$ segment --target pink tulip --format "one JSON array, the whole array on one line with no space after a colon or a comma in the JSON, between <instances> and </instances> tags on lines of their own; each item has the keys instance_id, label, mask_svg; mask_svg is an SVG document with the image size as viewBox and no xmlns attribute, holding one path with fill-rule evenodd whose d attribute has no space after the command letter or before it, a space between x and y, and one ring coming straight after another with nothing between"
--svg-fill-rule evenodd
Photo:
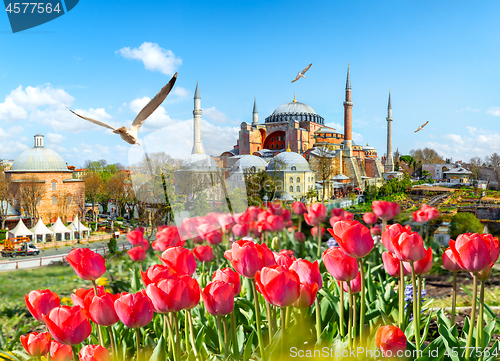
<instances>
[{"instance_id":1,"label":"pink tulip","mask_svg":"<svg viewBox=\"0 0 500 361\"><path fill-rule=\"evenodd\" d=\"M424 223L428 221L427 214L425 211L419 210L412 213L415 222L420 223Z\"/></svg>"},{"instance_id":2,"label":"pink tulip","mask_svg":"<svg viewBox=\"0 0 500 361\"><path fill-rule=\"evenodd\" d=\"M54 308L60 306L60 299L58 295L50 290L46 289L47 290L38 290L30 291L25 297L25 301L28 309L34 318L43 323L42 315L46 315Z\"/></svg>"},{"instance_id":3,"label":"pink tulip","mask_svg":"<svg viewBox=\"0 0 500 361\"><path fill-rule=\"evenodd\" d=\"M336 279L342 281L350 281L356 277L359 272L358 267L357 261L355 258L351 257L346 254L338 247L326 249L322 257L326 268L329 273Z\"/></svg>"},{"instance_id":4,"label":"pink tulip","mask_svg":"<svg viewBox=\"0 0 500 361\"><path fill-rule=\"evenodd\" d=\"M249 228L248 225L244 224L236 224L232 227L232 231L235 236L235 237L240 238L245 237L247 236L249 232Z\"/></svg>"},{"instance_id":5,"label":"pink tulip","mask_svg":"<svg viewBox=\"0 0 500 361\"><path fill-rule=\"evenodd\" d=\"M443 263L443 267L448 270L454 272L456 272L462 270L461 266L459 265L451 248L449 246L444 252L442 256ZM455 243L454 239L449 241L451 243Z\"/></svg>"},{"instance_id":6,"label":"pink tulip","mask_svg":"<svg viewBox=\"0 0 500 361\"><path fill-rule=\"evenodd\" d=\"M126 234L127 238L131 244L135 247L142 246L143 242L144 242L143 231L137 230L137 229Z\"/></svg>"},{"instance_id":7,"label":"pink tulip","mask_svg":"<svg viewBox=\"0 0 500 361\"><path fill-rule=\"evenodd\" d=\"M498 257L496 250L496 245L493 241L493 253L488 237L482 237L476 233L473 234L469 233L467 234L462 234L458 236L456 242L450 242L450 247L457 261L462 268L470 272L480 272L491 264L493 258Z\"/></svg>"},{"instance_id":8,"label":"pink tulip","mask_svg":"<svg viewBox=\"0 0 500 361\"><path fill-rule=\"evenodd\" d=\"M141 277L145 286L151 283L154 283L162 279L171 278L178 276L178 274L173 268L160 265L156 264L148 268L146 272L141 271Z\"/></svg>"},{"instance_id":9,"label":"pink tulip","mask_svg":"<svg viewBox=\"0 0 500 361\"><path fill-rule=\"evenodd\" d=\"M299 201L295 201L297 202L292 203L292 210L294 214L298 215L302 215L307 212L307 209L304 203Z\"/></svg>"},{"instance_id":10,"label":"pink tulip","mask_svg":"<svg viewBox=\"0 0 500 361\"><path fill-rule=\"evenodd\" d=\"M272 215L267 218L267 221L272 232L279 232L283 230L284 228L284 223L282 217L278 215Z\"/></svg>"},{"instance_id":11,"label":"pink tulip","mask_svg":"<svg viewBox=\"0 0 500 361\"><path fill-rule=\"evenodd\" d=\"M234 307L234 299L235 295L233 286L229 283L227 283L220 281L214 281L209 283L201 293L202 298L206 308L209 313L215 316L224 316L232 312Z\"/></svg>"},{"instance_id":12,"label":"pink tulip","mask_svg":"<svg viewBox=\"0 0 500 361\"><path fill-rule=\"evenodd\" d=\"M192 275L196 269L196 261L193 253L189 250L182 247L176 246L178 247L168 247L162 254L160 260L163 265L171 267L179 274L183 274Z\"/></svg>"},{"instance_id":13,"label":"pink tulip","mask_svg":"<svg viewBox=\"0 0 500 361\"><path fill-rule=\"evenodd\" d=\"M374 245L374 241L368 228L357 221L348 222L350 221L341 221L336 223L333 228L333 232L329 230L329 231L336 240L343 251L348 255L355 258L360 258L364 257L370 253Z\"/></svg>"},{"instance_id":14,"label":"pink tulip","mask_svg":"<svg viewBox=\"0 0 500 361\"><path fill-rule=\"evenodd\" d=\"M72 266L76 273L79 277L85 280L95 280L101 277L106 271L105 260L102 256L91 250L87 248L77 248L72 250L71 250L65 258L68 263Z\"/></svg>"},{"instance_id":15,"label":"pink tulip","mask_svg":"<svg viewBox=\"0 0 500 361\"><path fill-rule=\"evenodd\" d=\"M382 252L382 257L384 268L388 274L394 277L399 278L400 276L400 260L393 255L392 253L388 252L384 252L383 254ZM411 274L411 269L409 273L405 267L403 267L404 275L405 276Z\"/></svg>"},{"instance_id":16,"label":"pink tulip","mask_svg":"<svg viewBox=\"0 0 500 361\"><path fill-rule=\"evenodd\" d=\"M50 346L50 360L53 361L72 361L73 359L73 352L71 346L69 345L62 344L54 340L52 340Z\"/></svg>"},{"instance_id":17,"label":"pink tulip","mask_svg":"<svg viewBox=\"0 0 500 361\"><path fill-rule=\"evenodd\" d=\"M175 278L161 280L153 284L149 284L146 290L147 294L151 300L154 308L154 312L159 313L177 312L186 309L192 309L200 302L200 288L198 282L194 279L187 275L183 275Z\"/></svg>"},{"instance_id":18,"label":"pink tulip","mask_svg":"<svg viewBox=\"0 0 500 361\"><path fill-rule=\"evenodd\" d=\"M248 278L254 278L257 271L261 270L262 268L276 264L273 253L268 248L265 244L260 245L250 241L244 240L240 240L232 243L232 249L225 252L224 257L230 261L233 268L241 275Z\"/></svg>"},{"instance_id":19,"label":"pink tulip","mask_svg":"<svg viewBox=\"0 0 500 361\"><path fill-rule=\"evenodd\" d=\"M140 292L134 294L124 293L121 294L114 304L116 313L125 326L129 328L140 328L145 326L150 323L153 318L153 304L146 294L145 290L141 290Z\"/></svg>"},{"instance_id":20,"label":"pink tulip","mask_svg":"<svg viewBox=\"0 0 500 361\"><path fill-rule=\"evenodd\" d=\"M86 345L80 350L79 355L79 361L108 361L112 359L107 349L99 345Z\"/></svg>"},{"instance_id":21,"label":"pink tulip","mask_svg":"<svg viewBox=\"0 0 500 361\"><path fill-rule=\"evenodd\" d=\"M363 216L363 220L366 224L371 225L376 223L378 218L377 217L374 213L370 212L366 212Z\"/></svg>"},{"instance_id":22,"label":"pink tulip","mask_svg":"<svg viewBox=\"0 0 500 361\"><path fill-rule=\"evenodd\" d=\"M44 315L43 319L50 333L55 340L61 343L69 345L76 345L84 341L91 334L91 326L86 314L82 308L78 306L71 307L67 306L60 306L51 310L48 315Z\"/></svg>"},{"instance_id":23,"label":"pink tulip","mask_svg":"<svg viewBox=\"0 0 500 361\"><path fill-rule=\"evenodd\" d=\"M290 269L295 271L298 275L301 283L305 283L310 284L316 283L318 286L318 290L322 288L323 284L322 276L319 267L318 261L314 261L312 264L310 261L303 259L299 259L294 261L290 267Z\"/></svg>"},{"instance_id":24,"label":"pink tulip","mask_svg":"<svg viewBox=\"0 0 500 361\"><path fill-rule=\"evenodd\" d=\"M433 258L432 249L430 246L425 252L426 253L425 257L418 261L414 262L414 266L415 274L420 275L429 273L432 267L433 262ZM405 269L410 273L411 273L411 266L409 263L405 262L403 264Z\"/></svg>"},{"instance_id":25,"label":"pink tulip","mask_svg":"<svg viewBox=\"0 0 500 361\"><path fill-rule=\"evenodd\" d=\"M411 233L411 230L408 225L408 227L404 227L399 224L392 224L394 225L387 226L385 230L382 232L382 242L385 247L389 252L394 253L394 250L393 241L399 237L401 233Z\"/></svg>"},{"instance_id":26,"label":"pink tulip","mask_svg":"<svg viewBox=\"0 0 500 361\"><path fill-rule=\"evenodd\" d=\"M146 255L145 251L143 247L134 247L126 252L129 255L130 259L136 262L141 262L145 260L146 259Z\"/></svg>"},{"instance_id":27,"label":"pink tulip","mask_svg":"<svg viewBox=\"0 0 500 361\"><path fill-rule=\"evenodd\" d=\"M223 268L225 269L217 270L212 277L212 281L220 281L231 284L233 287L235 296L239 295L239 294L241 290L241 282L240 275L234 271L230 268Z\"/></svg>"},{"instance_id":28,"label":"pink tulip","mask_svg":"<svg viewBox=\"0 0 500 361\"><path fill-rule=\"evenodd\" d=\"M213 250L210 245L205 245L207 246L198 246L194 248L192 252L198 261L203 262L211 262L214 258L214 254Z\"/></svg>"},{"instance_id":29,"label":"pink tulip","mask_svg":"<svg viewBox=\"0 0 500 361\"><path fill-rule=\"evenodd\" d=\"M294 238L297 242L301 243L305 242L305 234L301 232L295 232L294 234Z\"/></svg>"},{"instance_id":30,"label":"pink tulip","mask_svg":"<svg viewBox=\"0 0 500 361\"><path fill-rule=\"evenodd\" d=\"M423 241L421 237L417 232L409 233L403 232L396 239L392 239L393 249L394 247L394 253L398 259L403 261L410 262L414 262L419 261L426 256L426 251L424 247Z\"/></svg>"},{"instance_id":31,"label":"pink tulip","mask_svg":"<svg viewBox=\"0 0 500 361\"><path fill-rule=\"evenodd\" d=\"M372 204L372 209L375 214L380 218L383 220L387 221L393 218L398 215L401 211L399 204L397 202L377 201L373 201Z\"/></svg>"},{"instance_id":32,"label":"pink tulip","mask_svg":"<svg viewBox=\"0 0 500 361\"><path fill-rule=\"evenodd\" d=\"M49 352L50 348L51 340L51 334L47 332L45 333L32 332L27 335L21 335L20 340L25 350L29 355L37 358L45 355Z\"/></svg>"},{"instance_id":33,"label":"pink tulip","mask_svg":"<svg viewBox=\"0 0 500 361\"><path fill-rule=\"evenodd\" d=\"M291 305L300 297L300 281L296 272L285 267L277 265L265 267L260 271L256 271L255 279L257 290L263 295L267 302L278 307L286 307Z\"/></svg>"},{"instance_id":34,"label":"pink tulip","mask_svg":"<svg viewBox=\"0 0 500 361\"><path fill-rule=\"evenodd\" d=\"M318 287L316 283L311 284L305 283L300 283L300 293L299 298L291 305L298 309L311 307L315 300L317 295Z\"/></svg>"},{"instance_id":35,"label":"pink tulip","mask_svg":"<svg viewBox=\"0 0 500 361\"><path fill-rule=\"evenodd\" d=\"M350 281L351 293L353 294L360 293L361 291L361 273L357 273L359 274L354 279ZM342 283L342 285L343 291L348 293L349 292L349 288L347 282L342 282L338 281L340 286L340 283Z\"/></svg>"},{"instance_id":36,"label":"pink tulip","mask_svg":"<svg viewBox=\"0 0 500 361\"><path fill-rule=\"evenodd\" d=\"M285 267L288 268L291 266L295 259L293 255L291 257L284 253L280 252L281 253L273 252L276 263L277 264Z\"/></svg>"}]
</instances>

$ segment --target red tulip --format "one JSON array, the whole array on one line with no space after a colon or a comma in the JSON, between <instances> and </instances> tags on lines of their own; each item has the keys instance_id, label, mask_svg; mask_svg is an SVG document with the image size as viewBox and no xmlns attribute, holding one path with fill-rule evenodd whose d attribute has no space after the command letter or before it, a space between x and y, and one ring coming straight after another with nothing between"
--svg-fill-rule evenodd
<instances>
[{"instance_id":1,"label":"red tulip","mask_svg":"<svg viewBox=\"0 0 500 361\"><path fill-rule=\"evenodd\" d=\"M144 248L142 247L133 247L133 248L127 251L127 253L132 261L141 262L146 259L146 254Z\"/></svg>"},{"instance_id":2,"label":"red tulip","mask_svg":"<svg viewBox=\"0 0 500 361\"><path fill-rule=\"evenodd\" d=\"M277 252L273 252L276 263L277 264L285 267L288 268L291 266L295 259L293 255L291 257L287 255L288 254L282 252L278 253Z\"/></svg>"},{"instance_id":3,"label":"red tulip","mask_svg":"<svg viewBox=\"0 0 500 361\"><path fill-rule=\"evenodd\" d=\"M221 243L222 243L222 233L220 230L216 230L205 235L205 238L208 244L209 243L211 245L217 245Z\"/></svg>"},{"instance_id":4,"label":"red tulip","mask_svg":"<svg viewBox=\"0 0 500 361\"><path fill-rule=\"evenodd\" d=\"M40 357L45 355L49 352L50 348L51 340L51 334L47 332L45 333L32 332L27 335L23 335L19 338L26 352L30 355L34 357Z\"/></svg>"},{"instance_id":5,"label":"red tulip","mask_svg":"<svg viewBox=\"0 0 500 361\"><path fill-rule=\"evenodd\" d=\"M353 214L341 208L336 208L331 210L331 217L329 221L333 228L333 226L336 222L344 220L345 221L352 221L354 217L354 215Z\"/></svg>"},{"instance_id":6,"label":"red tulip","mask_svg":"<svg viewBox=\"0 0 500 361\"><path fill-rule=\"evenodd\" d=\"M66 257L66 261L71 265L79 277L85 280L95 280L101 277L106 271L105 260L102 256L91 250L87 248L77 248L70 251Z\"/></svg>"},{"instance_id":7,"label":"red tulip","mask_svg":"<svg viewBox=\"0 0 500 361\"><path fill-rule=\"evenodd\" d=\"M300 293L299 297L292 305L297 308L307 308L311 307L314 302L316 298L318 289L318 285L315 283L310 284L306 283L300 283Z\"/></svg>"},{"instance_id":8,"label":"red tulip","mask_svg":"<svg viewBox=\"0 0 500 361\"><path fill-rule=\"evenodd\" d=\"M359 272L358 267L357 260L354 258L347 255L338 247L333 247L335 248L330 248L324 251L322 258L326 268L329 273L336 279L342 281L349 281L355 278Z\"/></svg>"},{"instance_id":9,"label":"red tulip","mask_svg":"<svg viewBox=\"0 0 500 361\"><path fill-rule=\"evenodd\" d=\"M286 307L291 305L300 297L300 279L296 272L285 267L277 265L265 267L260 271L256 271L255 280L257 289L264 297L266 301L278 307Z\"/></svg>"},{"instance_id":10,"label":"red tulip","mask_svg":"<svg viewBox=\"0 0 500 361\"><path fill-rule=\"evenodd\" d=\"M80 350L79 355L79 361L108 361L112 359L107 349L99 345L86 345Z\"/></svg>"},{"instance_id":11,"label":"red tulip","mask_svg":"<svg viewBox=\"0 0 500 361\"><path fill-rule=\"evenodd\" d=\"M272 232L279 232L283 230L284 228L284 223L282 217L278 215L272 215L267 218L267 221Z\"/></svg>"},{"instance_id":12,"label":"red tulip","mask_svg":"<svg viewBox=\"0 0 500 361\"><path fill-rule=\"evenodd\" d=\"M322 222L325 220L328 214L326 206L322 203L315 203L308 207L307 208L307 212L309 215L318 219Z\"/></svg>"},{"instance_id":13,"label":"red tulip","mask_svg":"<svg viewBox=\"0 0 500 361\"><path fill-rule=\"evenodd\" d=\"M119 318L115 310L114 303L120 296L118 295L113 295L107 292L106 293L90 298L86 298L85 303L85 308L91 320L98 325L107 326L113 325L119 321Z\"/></svg>"},{"instance_id":14,"label":"red tulip","mask_svg":"<svg viewBox=\"0 0 500 361\"><path fill-rule=\"evenodd\" d=\"M138 230L136 229L126 234L127 238L131 244L135 247L143 246L142 245L144 241L143 232L143 231Z\"/></svg>"},{"instance_id":15,"label":"red tulip","mask_svg":"<svg viewBox=\"0 0 500 361\"><path fill-rule=\"evenodd\" d=\"M498 260L500 251L499 242L498 238L494 237L490 234L481 234L480 237L489 245L490 249L491 262L494 263Z\"/></svg>"},{"instance_id":16,"label":"red tulip","mask_svg":"<svg viewBox=\"0 0 500 361\"><path fill-rule=\"evenodd\" d=\"M361 292L361 273L358 273L358 274L354 279L350 281L351 291L353 294ZM347 282L341 282L342 283L342 287L344 292L349 292L349 290ZM340 281L337 282L339 282L339 286L340 285Z\"/></svg>"},{"instance_id":17,"label":"red tulip","mask_svg":"<svg viewBox=\"0 0 500 361\"><path fill-rule=\"evenodd\" d=\"M207 246L198 246L194 248L192 252L198 261L203 262L211 262L214 258L214 254L213 250L210 245L205 245Z\"/></svg>"},{"instance_id":18,"label":"red tulip","mask_svg":"<svg viewBox=\"0 0 500 361\"><path fill-rule=\"evenodd\" d=\"M153 284L149 284L146 289L147 294L151 300L155 312L160 313L177 312L184 309L192 309L200 302L200 289L197 281L189 276L184 275L174 278L161 280Z\"/></svg>"},{"instance_id":19,"label":"red tulip","mask_svg":"<svg viewBox=\"0 0 500 361\"><path fill-rule=\"evenodd\" d=\"M48 315L43 315L43 320L52 336L58 342L69 345L76 345L84 341L90 334L92 329L89 321L83 309L78 306L71 307L67 306L60 306L51 310Z\"/></svg>"},{"instance_id":20,"label":"red tulip","mask_svg":"<svg viewBox=\"0 0 500 361\"><path fill-rule=\"evenodd\" d=\"M156 235L156 241L153 242L153 249L164 252L168 247L175 246L183 246L185 242L181 240L179 232L177 227L171 226L167 226L160 231Z\"/></svg>"},{"instance_id":21,"label":"red tulip","mask_svg":"<svg viewBox=\"0 0 500 361\"><path fill-rule=\"evenodd\" d=\"M121 321L129 328L140 328L145 326L150 323L153 318L153 306L152 302L147 296L145 291L141 290L140 292L134 294L124 293L121 294L114 304L116 313Z\"/></svg>"},{"instance_id":22,"label":"red tulip","mask_svg":"<svg viewBox=\"0 0 500 361\"><path fill-rule=\"evenodd\" d=\"M302 215L307 212L307 209L304 203L299 201L295 201L297 202L292 203L292 210L294 214L298 215Z\"/></svg>"},{"instance_id":23,"label":"red tulip","mask_svg":"<svg viewBox=\"0 0 500 361\"><path fill-rule=\"evenodd\" d=\"M404 227L399 224L394 224L390 226L385 227L387 228L382 232L382 242L385 247L389 252L394 253L394 250L393 241L398 238L401 233L411 233L411 229L408 227L410 226Z\"/></svg>"},{"instance_id":24,"label":"red tulip","mask_svg":"<svg viewBox=\"0 0 500 361\"><path fill-rule=\"evenodd\" d=\"M380 236L382 232L381 229L382 228L378 225L375 225L370 228L370 232L372 235L373 236Z\"/></svg>"},{"instance_id":25,"label":"red tulip","mask_svg":"<svg viewBox=\"0 0 500 361\"><path fill-rule=\"evenodd\" d=\"M215 316L224 316L232 312L234 307L234 299L235 295L234 290L232 284L219 281L214 281L209 283L201 293L202 298L206 308L209 313Z\"/></svg>"},{"instance_id":26,"label":"red tulip","mask_svg":"<svg viewBox=\"0 0 500 361\"><path fill-rule=\"evenodd\" d=\"M316 283L318 286L318 290L322 288L323 284L322 277L319 267L318 261L314 261L312 264L310 261L303 259L299 259L294 261L290 267L291 270L295 271L298 275L301 283L305 283L310 284Z\"/></svg>"},{"instance_id":27,"label":"red tulip","mask_svg":"<svg viewBox=\"0 0 500 361\"><path fill-rule=\"evenodd\" d=\"M249 228L248 225L244 224L236 224L232 227L232 231L235 236L235 237L240 238L247 236L249 232Z\"/></svg>"},{"instance_id":28,"label":"red tulip","mask_svg":"<svg viewBox=\"0 0 500 361\"><path fill-rule=\"evenodd\" d=\"M360 258L364 257L370 253L374 245L374 241L368 228L357 221L340 221L334 224L333 230L328 229L330 233L336 240L343 251L348 255L355 258Z\"/></svg>"},{"instance_id":29,"label":"red tulip","mask_svg":"<svg viewBox=\"0 0 500 361\"><path fill-rule=\"evenodd\" d=\"M225 252L224 257L230 261L233 268L241 275L248 278L255 278L255 273L265 267L276 264L273 253L268 248L265 244L260 245L250 241L244 240L240 240L232 243L232 249Z\"/></svg>"},{"instance_id":30,"label":"red tulip","mask_svg":"<svg viewBox=\"0 0 500 361\"><path fill-rule=\"evenodd\" d=\"M252 220L257 220L259 214L262 210L260 207L256 206L249 206L246 211L249 215Z\"/></svg>"},{"instance_id":31,"label":"red tulip","mask_svg":"<svg viewBox=\"0 0 500 361\"><path fill-rule=\"evenodd\" d=\"M398 215L401 211L399 204L397 202L377 201L373 201L372 204L372 209L375 214L380 218L383 220L389 220L393 218Z\"/></svg>"},{"instance_id":32,"label":"red tulip","mask_svg":"<svg viewBox=\"0 0 500 361\"><path fill-rule=\"evenodd\" d=\"M233 287L235 296L240 294L241 288L241 282L240 275L234 271L230 268L229 269L228 267L221 270L216 270L212 278L212 281L220 281L231 284Z\"/></svg>"},{"instance_id":33,"label":"red tulip","mask_svg":"<svg viewBox=\"0 0 500 361\"><path fill-rule=\"evenodd\" d=\"M366 212L363 216L363 220L366 224L371 225L376 223L378 218L375 213L370 212Z\"/></svg>"},{"instance_id":34,"label":"red tulip","mask_svg":"<svg viewBox=\"0 0 500 361\"><path fill-rule=\"evenodd\" d=\"M154 283L162 279L171 278L178 276L178 273L172 268L157 264L152 266L148 268L146 272L141 271L141 275L144 285L146 286L151 283Z\"/></svg>"},{"instance_id":35,"label":"red tulip","mask_svg":"<svg viewBox=\"0 0 500 361\"><path fill-rule=\"evenodd\" d=\"M80 306L83 310L84 309L86 308L85 303L86 305L87 299L91 299L95 296L95 292L93 288L81 288L76 290L72 295L71 293L71 299L74 305ZM99 285L97 288L98 295L101 295L105 293L104 287Z\"/></svg>"},{"instance_id":36,"label":"red tulip","mask_svg":"<svg viewBox=\"0 0 500 361\"><path fill-rule=\"evenodd\" d=\"M268 208L271 213L275 215L281 215L282 213L283 208L282 207L281 202L277 201L275 201L273 202L268 204Z\"/></svg>"},{"instance_id":37,"label":"red tulip","mask_svg":"<svg viewBox=\"0 0 500 361\"><path fill-rule=\"evenodd\" d=\"M399 358L406 349L407 341L405 334L398 327L394 326L383 326L378 329L376 336L376 344L378 348L382 351L385 357L397 357L400 352Z\"/></svg>"},{"instance_id":38,"label":"red tulip","mask_svg":"<svg viewBox=\"0 0 500 361\"><path fill-rule=\"evenodd\" d=\"M440 212L435 208L426 204L422 204L421 209L421 210L426 212L427 214L427 220L431 220L439 218L440 214Z\"/></svg>"},{"instance_id":39,"label":"red tulip","mask_svg":"<svg viewBox=\"0 0 500 361\"><path fill-rule=\"evenodd\" d=\"M50 346L50 360L53 361L72 361L73 359L73 352L71 346L69 345L62 344L54 340L52 340Z\"/></svg>"},{"instance_id":40,"label":"red tulip","mask_svg":"<svg viewBox=\"0 0 500 361\"><path fill-rule=\"evenodd\" d=\"M426 251L424 247L423 241L421 237L417 232L409 233L403 232L396 238L391 240L394 248L394 253L398 259L408 262L414 262L418 261L422 259L426 256Z\"/></svg>"},{"instance_id":41,"label":"red tulip","mask_svg":"<svg viewBox=\"0 0 500 361\"><path fill-rule=\"evenodd\" d=\"M429 273L432 267L433 261L433 257L432 248L430 247L424 252L426 253L425 257L418 261L414 262L414 266L415 274L420 275ZM411 265L407 262L403 262L404 267L410 274L411 272Z\"/></svg>"},{"instance_id":42,"label":"red tulip","mask_svg":"<svg viewBox=\"0 0 500 361\"><path fill-rule=\"evenodd\" d=\"M314 226L316 227L311 228L311 235L315 238L316 238L318 234L318 230L319 226ZM324 237L325 229L324 227L321 227L321 237Z\"/></svg>"},{"instance_id":43,"label":"red tulip","mask_svg":"<svg viewBox=\"0 0 500 361\"><path fill-rule=\"evenodd\" d=\"M415 222L420 223L424 223L428 221L427 213L425 211L419 210L412 213Z\"/></svg>"},{"instance_id":44,"label":"red tulip","mask_svg":"<svg viewBox=\"0 0 500 361\"><path fill-rule=\"evenodd\" d=\"M304 233L300 232L296 232L295 231L294 236L295 241L302 243L305 242L305 237Z\"/></svg>"},{"instance_id":45,"label":"red tulip","mask_svg":"<svg viewBox=\"0 0 500 361\"><path fill-rule=\"evenodd\" d=\"M495 247L495 243L493 243L494 250L492 251L489 238L483 237L476 233L473 234L469 233L467 234L462 234L458 236L456 242L450 242L450 247L457 261L462 268L470 272L477 272L481 271L491 264L496 252Z\"/></svg>"},{"instance_id":46,"label":"red tulip","mask_svg":"<svg viewBox=\"0 0 500 361\"><path fill-rule=\"evenodd\" d=\"M285 223L289 223L287 222L291 221L292 217L291 211L287 209L283 209L281 215L281 217Z\"/></svg>"},{"instance_id":47,"label":"red tulip","mask_svg":"<svg viewBox=\"0 0 500 361\"><path fill-rule=\"evenodd\" d=\"M192 275L196 269L196 261L193 253L189 250L182 247L177 246L175 247L168 247L162 254L160 259L163 265L171 267L179 274Z\"/></svg>"},{"instance_id":48,"label":"red tulip","mask_svg":"<svg viewBox=\"0 0 500 361\"><path fill-rule=\"evenodd\" d=\"M451 248L452 247L448 247L444 252L442 256L443 263L443 267L448 270L454 272L462 270L461 266L459 265ZM454 244L455 242L454 240L450 240L449 242Z\"/></svg>"},{"instance_id":49,"label":"red tulip","mask_svg":"<svg viewBox=\"0 0 500 361\"><path fill-rule=\"evenodd\" d=\"M384 268L388 274L394 277L399 278L400 276L400 260L393 255L392 253L388 252L383 252L382 255L383 264ZM404 275L405 276L411 274L411 268L410 271L409 273L405 267L403 267Z\"/></svg>"},{"instance_id":50,"label":"red tulip","mask_svg":"<svg viewBox=\"0 0 500 361\"><path fill-rule=\"evenodd\" d=\"M46 289L47 290L38 290L30 291L25 297L25 301L28 309L34 318L43 323L42 315L46 315L54 308L60 306L60 299L58 295L50 290Z\"/></svg>"}]
</instances>

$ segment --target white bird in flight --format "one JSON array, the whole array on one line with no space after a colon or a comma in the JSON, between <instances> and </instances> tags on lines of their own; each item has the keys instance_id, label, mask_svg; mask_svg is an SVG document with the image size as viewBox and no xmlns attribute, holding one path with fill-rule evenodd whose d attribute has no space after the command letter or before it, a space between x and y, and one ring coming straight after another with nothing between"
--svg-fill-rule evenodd
<instances>
[{"instance_id":1,"label":"white bird in flight","mask_svg":"<svg viewBox=\"0 0 500 361\"><path fill-rule=\"evenodd\" d=\"M428 120L427 122L420 126L418 128L415 132L414 130L415 133L423 129L429 122Z\"/></svg>"},{"instance_id":2,"label":"white bird in flight","mask_svg":"<svg viewBox=\"0 0 500 361\"><path fill-rule=\"evenodd\" d=\"M165 99L173 87L177 78L177 74L176 72L169 82L160 91L139 113L128 130L125 126L117 128L103 122L77 114L68 108L71 112L79 117L98 125L111 129L115 133L120 135L123 140L130 144L136 144L141 145L138 141L138 137L137 133L144 122L160 105Z\"/></svg>"},{"instance_id":3,"label":"white bird in flight","mask_svg":"<svg viewBox=\"0 0 500 361\"><path fill-rule=\"evenodd\" d=\"M296 81L301 78L307 78L304 75L309 69L312 65L312 63L308 65L305 69L298 73L295 79L290 82L292 83Z\"/></svg>"}]
</instances>

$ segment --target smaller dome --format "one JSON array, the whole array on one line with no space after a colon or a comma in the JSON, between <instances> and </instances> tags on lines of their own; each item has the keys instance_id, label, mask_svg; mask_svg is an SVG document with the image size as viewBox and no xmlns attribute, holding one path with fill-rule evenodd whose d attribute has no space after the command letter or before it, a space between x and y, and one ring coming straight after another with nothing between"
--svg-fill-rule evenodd
<instances>
[{"instance_id":1,"label":"smaller dome","mask_svg":"<svg viewBox=\"0 0 500 361\"><path fill-rule=\"evenodd\" d=\"M234 173L239 172L243 172L252 168L253 167L256 172L266 169L267 163L265 160L260 157L252 155L243 155L233 166L230 171Z\"/></svg>"},{"instance_id":2,"label":"smaller dome","mask_svg":"<svg viewBox=\"0 0 500 361\"><path fill-rule=\"evenodd\" d=\"M200 171L215 171L220 169L217 164L213 158L206 154L196 153L191 155L184 160L179 170Z\"/></svg>"},{"instance_id":3,"label":"smaller dome","mask_svg":"<svg viewBox=\"0 0 500 361\"><path fill-rule=\"evenodd\" d=\"M375 148L368 145L368 142L367 145L363 147L363 150L366 151L375 151Z\"/></svg>"},{"instance_id":4,"label":"smaller dome","mask_svg":"<svg viewBox=\"0 0 500 361\"><path fill-rule=\"evenodd\" d=\"M267 167L267 170L275 170L280 171L284 170L293 171L311 171L309 164L305 158L297 153L289 151L285 151L278 154L270 161Z\"/></svg>"}]
</instances>

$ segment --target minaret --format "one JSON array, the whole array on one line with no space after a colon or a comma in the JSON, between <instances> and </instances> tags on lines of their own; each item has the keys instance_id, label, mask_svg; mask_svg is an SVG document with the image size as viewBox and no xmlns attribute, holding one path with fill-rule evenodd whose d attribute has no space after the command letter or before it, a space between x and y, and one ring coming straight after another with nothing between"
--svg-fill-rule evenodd
<instances>
[{"instance_id":1,"label":"minaret","mask_svg":"<svg viewBox=\"0 0 500 361\"><path fill-rule=\"evenodd\" d=\"M258 125L258 113L256 101L256 98L254 98L253 115L253 119L252 126L255 127Z\"/></svg>"},{"instance_id":2,"label":"minaret","mask_svg":"<svg viewBox=\"0 0 500 361\"><path fill-rule=\"evenodd\" d=\"M348 63L347 79L346 82L345 96L345 100L343 104L344 106L344 127L345 153L347 157L352 157L352 108L353 104L351 100L351 86L349 65Z\"/></svg>"},{"instance_id":3,"label":"minaret","mask_svg":"<svg viewBox=\"0 0 500 361\"><path fill-rule=\"evenodd\" d=\"M387 150L385 168L385 172L393 172L394 170L394 165L392 147L392 120L393 122L392 114L391 95L389 90L388 110L388 114L386 119L387 121Z\"/></svg>"},{"instance_id":4,"label":"minaret","mask_svg":"<svg viewBox=\"0 0 500 361\"><path fill-rule=\"evenodd\" d=\"M200 153L203 154L204 152L202 144L201 127L201 116L202 112L201 107L201 99L199 90L198 85L198 81L197 83L194 98L194 108L193 113L194 119L194 142L192 152L192 154Z\"/></svg>"}]
</instances>

